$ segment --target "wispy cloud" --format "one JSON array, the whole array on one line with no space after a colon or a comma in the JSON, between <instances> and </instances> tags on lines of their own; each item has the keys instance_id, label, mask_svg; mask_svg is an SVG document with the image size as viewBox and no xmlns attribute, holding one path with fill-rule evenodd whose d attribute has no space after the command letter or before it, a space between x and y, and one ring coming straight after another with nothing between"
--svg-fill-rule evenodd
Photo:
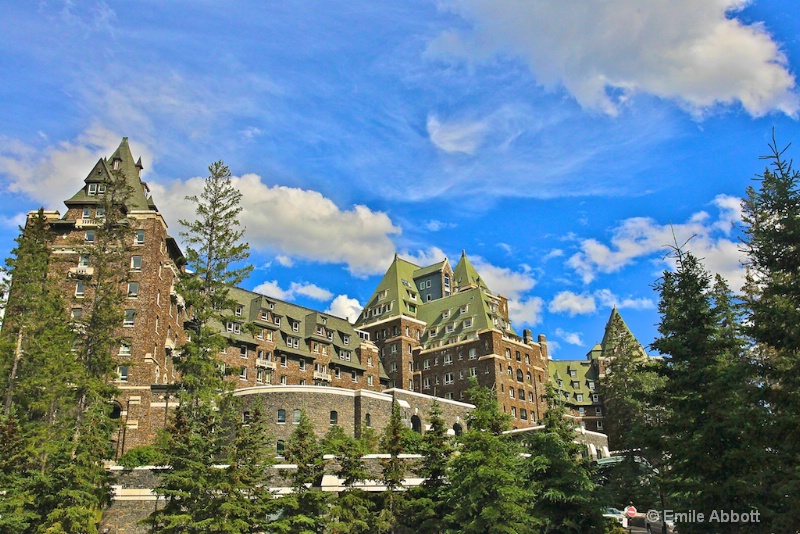
<instances>
[{"instance_id":1,"label":"wispy cloud","mask_svg":"<svg viewBox=\"0 0 800 534\"><path fill-rule=\"evenodd\" d=\"M555 335L560 338L567 343L573 345L580 346L584 346L583 340L581 338L581 333L577 332L568 332L558 327L555 331Z\"/></svg>"},{"instance_id":2,"label":"wispy cloud","mask_svg":"<svg viewBox=\"0 0 800 534\"><path fill-rule=\"evenodd\" d=\"M292 282L289 288L285 289L281 288L277 280L272 280L261 283L253 289L254 292L259 293L279 299L289 301L295 300L299 296L304 296L319 301L327 301L333 298L333 293L312 283L304 282Z\"/></svg>"},{"instance_id":3,"label":"wispy cloud","mask_svg":"<svg viewBox=\"0 0 800 534\"><path fill-rule=\"evenodd\" d=\"M746 5L746 0L723 0L715 2L698 2L694 0L655 0L642 3L638 0L590 0L577 4L560 0L546 0L535 2L495 2L491 0L445 0L442 4L472 24L468 31L447 30L430 44L430 55L465 58L471 61L485 62L498 55L514 54L524 60L539 83L551 88L564 87L583 107L615 115L636 93L647 93L677 102L695 114L702 114L719 104L741 104L751 115L760 116L774 110L793 115L799 110L794 77L789 70L787 59L761 23L748 24L736 17L736 12Z\"/></svg>"}]
</instances>

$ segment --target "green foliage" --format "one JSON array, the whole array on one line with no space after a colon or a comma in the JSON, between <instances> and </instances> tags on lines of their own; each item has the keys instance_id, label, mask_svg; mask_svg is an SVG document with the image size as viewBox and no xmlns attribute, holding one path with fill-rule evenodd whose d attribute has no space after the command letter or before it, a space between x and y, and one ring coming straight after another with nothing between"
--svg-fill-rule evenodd
<instances>
[{"instance_id":1,"label":"green foliage","mask_svg":"<svg viewBox=\"0 0 800 534\"><path fill-rule=\"evenodd\" d=\"M531 532L533 520L526 511L532 496L524 483L520 445L501 432L510 428L509 418L500 412L493 392L484 388L479 388L474 380L469 397L476 406L469 416L468 430L459 439L458 455L454 457L451 463L449 506L452 511L445 517L449 525L448 532L476 533L514 533Z\"/></svg>"},{"instance_id":2,"label":"green foliage","mask_svg":"<svg viewBox=\"0 0 800 534\"><path fill-rule=\"evenodd\" d=\"M225 387L224 378L218 367L215 355L227 347L227 341L220 333L219 325L227 319L235 305L228 295L230 286L237 286L252 272L252 266L236 266L249 257L249 244L241 242L244 232L239 223L241 193L232 185L230 170L220 160L209 166L209 174L201 197L191 196L185 199L196 205L196 219L192 221L181 220L180 224L187 229L180 234L186 245L185 254L188 272L181 276L180 290L191 312L191 319L186 326L192 338L180 348L181 357L176 360L176 367L182 374L182 384L191 405L212 400Z\"/></svg>"},{"instance_id":3,"label":"green foliage","mask_svg":"<svg viewBox=\"0 0 800 534\"><path fill-rule=\"evenodd\" d=\"M598 488L592 480L593 461L586 457L582 446L574 443L575 431L573 425L567 423L564 408L553 400L552 390L548 396L548 409L544 417L544 429L531 435L525 445L530 456L525 462L527 484L532 490L533 496L530 514L539 524L536 532L549 533L577 533L602 531L604 522Z\"/></svg>"},{"instance_id":4,"label":"green foliage","mask_svg":"<svg viewBox=\"0 0 800 534\"><path fill-rule=\"evenodd\" d=\"M127 450L117 461L118 464L127 469L131 469L142 466L157 466L165 464L166 459L158 448L154 445L144 445Z\"/></svg>"}]
</instances>

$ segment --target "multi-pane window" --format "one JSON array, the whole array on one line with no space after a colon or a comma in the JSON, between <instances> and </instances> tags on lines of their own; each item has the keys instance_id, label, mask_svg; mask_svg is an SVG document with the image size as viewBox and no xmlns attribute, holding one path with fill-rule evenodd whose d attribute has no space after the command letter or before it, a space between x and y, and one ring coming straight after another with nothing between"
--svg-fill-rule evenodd
<instances>
[{"instance_id":1,"label":"multi-pane window","mask_svg":"<svg viewBox=\"0 0 800 534\"><path fill-rule=\"evenodd\" d=\"M127 382L128 380L128 376L129 366L125 365L122 365L117 367L117 380L123 382Z\"/></svg>"},{"instance_id":2,"label":"multi-pane window","mask_svg":"<svg viewBox=\"0 0 800 534\"><path fill-rule=\"evenodd\" d=\"M357 382L357 375L356 371L351 371L351 379L353 382Z\"/></svg>"},{"instance_id":3,"label":"multi-pane window","mask_svg":"<svg viewBox=\"0 0 800 534\"><path fill-rule=\"evenodd\" d=\"M241 325L240 323L232 322L227 322L226 325L226 331L229 332L236 334L240 334L241 332Z\"/></svg>"},{"instance_id":4,"label":"multi-pane window","mask_svg":"<svg viewBox=\"0 0 800 534\"><path fill-rule=\"evenodd\" d=\"M130 342L124 341L120 344L120 346L118 354L120 356L130 356L131 354L131 347Z\"/></svg>"},{"instance_id":5,"label":"multi-pane window","mask_svg":"<svg viewBox=\"0 0 800 534\"><path fill-rule=\"evenodd\" d=\"M284 409L280 409L278 410L277 411L277 423L285 423L286 421L286 410Z\"/></svg>"},{"instance_id":6,"label":"multi-pane window","mask_svg":"<svg viewBox=\"0 0 800 534\"><path fill-rule=\"evenodd\" d=\"M75 296L79 297L83 297L85 294L85 284L83 280L77 280L76 283L75 292Z\"/></svg>"},{"instance_id":7,"label":"multi-pane window","mask_svg":"<svg viewBox=\"0 0 800 534\"><path fill-rule=\"evenodd\" d=\"M334 425L338 424L338 412L334 410L330 412L330 425Z\"/></svg>"},{"instance_id":8,"label":"multi-pane window","mask_svg":"<svg viewBox=\"0 0 800 534\"><path fill-rule=\"evenodd\" d=\"M97 207L95 211L95 217L99 219L101 219L105 217L105 208L103 207Z\"/></svg>"},{"instance_id":9,"label":"multi-pane window","mask_svg":"<svg viewBox=\"0 0 800 534\"><path fill-rule=\"evenodd\" d=\"M88 267L89 265L89 256L87 255L82 255L79 257L78 266L81 267Z\"/></svg>"},{"instance_id":10,"label":"multi-pane window","mask_svg":"<svg viewBox=\"0 0 800 534\"><path fill-rule=\"evenodd\" d=\"M240 377L239 375L240 380L247 380L247 367L242 367L240 373Z\"/></svg>"},{"instance_id":11,"label":"multi-pane window","mask_svg":"<svg viewBox=\"0 0 800 534\"><path fill-rule=\"evenodd\" d=\"M293 422L294 424L298 424L300 423L302 411L299 409L294 409L293 412Z\"/></svg>"},{"instance_id":12,"label":"multi-pane window","mask_svg":"<svg viewBox=\"0 0 800 534\"><path fill-rule=\"evenodd\" d=\"M235 310L235 315L238 316L242 316L244 307L242 306L237 306Z\"/></svg>"},{"instance_id":13,"label":"multi-pane window","mask_svg":"<svg viewBox=\"0 0 800 534\"><path fill-rule=\"evenodd\" d=\"M451 371L450 373L446 373L444 376L444 384L446 385L453 384L454 380L454 375Z\"/></svg>"},{"instance_id":14,"label":"multi-pane window","mask_svg":"<svg viewBox=\"0 0 800 534\"><path fill-rule=\"evenodd\" d=\"M135 255L131 257L131 264L130 266L131 270L135 270L137 271L141 270L142 266L142 256L139 255Z\"/></svg>"},{"instance_id":15,"label":"multi-pane window","mask_svg":"<svg viewBox=\"0 0 800 534\"><path fill-rule=\"evenodd\" d=\"M241 346L240 349L240 357L245 358L249 357L248 356L248 350L246 346Z\"/></svg>"},{"instance_id":16,"label":"multi-pane window","mask_svg":"<svg viewBox=\"0 0 800 534\"><path fill-rule=\"evenodd\" d=\"M424 389L430 389L430 379L429 377L425 377L423 380L423 385Z\"/></svg>"},{"instance_id":17,"label":"multi-pane window","mask_svg":"<svg viewBox=\"0 0 800 534\"><path fill-rule=\"evenodd\" d=\"M123 326L129 327L134 325L136 311L132 309L126 309L124 312Z\"/></svg>"},{"instance_id":18,"label":"multi-pane window","mask_svg":"<svg viewBox=\"0 0 800 534\"><path fill-rule=\"evenodd\" d=\"M135 239L134 244L139 245L143 245L145 241L145 230L136 230L135 235Z\"/></svg>"},{"instance_id":19,"label":"multi-pane window","mask_svg":"<svg viewBox=\"0 0 800 534\"><path fill-rule=\"evenodd\" d=\"M85 241L88 242L94 242L95 240L95 235L96 235L94 230L87 230L85 233Z\"/></svg>"}]
</instances>

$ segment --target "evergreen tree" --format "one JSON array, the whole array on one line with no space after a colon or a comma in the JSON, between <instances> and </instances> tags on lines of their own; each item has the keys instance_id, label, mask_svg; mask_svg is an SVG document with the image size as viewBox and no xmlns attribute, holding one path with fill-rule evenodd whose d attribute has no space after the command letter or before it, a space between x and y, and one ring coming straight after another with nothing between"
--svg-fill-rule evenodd
<instances>
[{"instance_id":1,"label":"evergreen tree","mask_svg":"<svg viewBox=\"0 0 800 534\"><path fill-rule=\"evenodd\" d=\"M379 446L381 453L389 454L389 458L381 460L381 482L387 488L382 497L381 510L379 521L381 531L391 532L396 528L399 522L398 512L402 509L402 497L397 490L402 487L402 482L405 476L405 462L400 456L404 452L404 441L403 437L406 429L399 404L394 398L389 422L385 429Z\"/></svg>"},{"instance_id":2,"label":"evergreen tree","mask_svg":"<svg viewBox=\"0 0 800 534\"><path fill-rule=\"evenodd\" d=\"M500 413L494 391L477 387L477 382L473 379L469 397L475 408L468 417L468 429L459 440L458 454L452 460L451 481L449 497L449 505L452 511L446 518L449 525L448 532L475 533L523 533L532 531L532 519L528 514L527 508L532 496L524 483L520 445L501 432L510 429L510 416Z\"/></svg>"},{"instance_id":3,"label":"evergreen tree","mask_svg":"<svg viewBox=\"0 0 800 534\"><path fill-rule=\"evenodd\" d=\"M525 442L529 456L526 462L527 484L532 490L533 496L530 512L538 524L536 531L543 533L569 533L602 532L604 521L598 489L592 479L593 463L582 446L574 442L575 436L575 426L567 422L563 405L554 400L554 393L550 391L548 397L548 408L544 417L544 429L531 435Z\"/></svg>"},{"instance_id":4,"label":"evergreen tree","mask_svg":"<svg viewBox=\"0 0 800 534\"><path fill-rule=\"evenodd\" d=\"M296 469L291 476L292 493L281 498L279 504L281 516L269 525L269 530L280 533L323 533L328 520L328 495L319 490L325 466L322 450L314 431L313 425L304 410L302 410L299 423L293 432L286 446L285 455L287 461L296 465Z\"/></svg>"},{"instance_id":5,"label":"evergreen tree","mask_svg":"<svg viewBox=\"0 0 800 534\"><path fill-rule=\"evenodd\" d=\"M33 510L33 496L27 487L29 483L26 475L32 467L30 455L25 449L26 441L22 434L19 422L13 410L9 415L0 415L0 443L2 443L2 454L0 454L0 532L24 532L32 530L32 525L38 518Z\"/></svg>"},{"instance_id":6,"label":"evergreen tree","mask_svg":"<svg viewBox=\"0 0 800 534\"><path fill-rule=\"evenodd\" d=\"M755 443L759 421L763 421L762 407L752 402L756 394L757 381L742 337L738 331L738 322L732 296L720 277L712 287L711 277L693 254L676 249L677 270L673 272L666 271L657 285L661 297L659 305L660 314L659 337L651 346L669 358L661 369L666 381L657 396L666 409L667 416L660 429L664 462L662 478L674 509L717 510L749 510L758 507L759 475L766 451L758 449ZM681 532L705 532L707 525L681 524ZM741 532L753 527L736 525L714 525L730 532Z\"/></svg>"},{"instance_id":7,"label":"evergreen tree","mask_svg":"<svg viewBox=\"0 0 800 534\"><path fill-rule=\"evenodd\" d=\"M751 352L754 363L760 367L760 379L764 385L762 402L769 407L769 423L757 432L764 439L759 447L772 453L763 465L770 467L763 474L764 497L760 508L767 522L777 531L787 531L795 528L793 514L800 506L800 474L796 467L800 462L800 456L796 444L800 438L800 255L796 252L800 238L800 174L785 157L787 147L780 150L773 134L769 155L761 158L770 162L763 174L757 178L758 186L748 187L743 205L743 214L745 239L743 245L747 256L748 282L745 289L747 319L744 323L746 333L757 343Z\"/></svg>"},{"instance_id":8,"label":"evergreen tree","mask_svg":"<svg viewBox=\"0 0 800 534\"><path fill-rule=\"evenodd\" d=\"M190 196L185 199L195 204L197 217L194 221L179 221L187 229L180 234L187 246L185 254L188 272L181 277L180 290L191 312L191 320L187 325L191 338L181 349L181 357L175 362L182 375L182 385L188 396L184 401L188 401L194 406L203 401L213 399L225 386L215 358L216 354L227 347L227 341L219 332L219 324L223 323L233 309L234 303L228 296L229 287L239 285L252 271L252 265L241 265L249 256L249 245L240 241L245 233L239 222L241 193L232 186L230 170L219 160L208 167L210 174L206 179L203 193L199 196Z\"/></svg>"},{"instance_id":9,"label":"evergreen tree","mask_svg":"<svg viewBox=\"0 0 800 534\"><path fill-rule=\"evenodd\" d=\"M441 407L435 400L429 411L430 428L422 437L422 452L423 458L417 474L425 479L420 486L411 489L402 515L402 523L414 532L435 534L443 531L445 527L444 517L451 511L447 508L447 494L449 487L448 472L453 448L442 413Z\"/></svg>"}]
</instances>

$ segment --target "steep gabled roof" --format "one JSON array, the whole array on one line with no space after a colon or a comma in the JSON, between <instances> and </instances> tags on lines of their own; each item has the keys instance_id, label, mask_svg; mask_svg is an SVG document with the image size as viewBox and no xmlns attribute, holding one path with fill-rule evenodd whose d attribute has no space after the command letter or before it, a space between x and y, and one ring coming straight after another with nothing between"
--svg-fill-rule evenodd
<instances>
[{"instance_id":1,"label":"steep gabled roof","mask_svg":"<svg viewBox=\"0 0 800 534\"><path fill-rule=\"evenodd\" d=\"M433 300L420 306L417 318L423 321L427 324L421 343L425 349L458 341L462 341L479 332L493 327L490 310L482 292L479 288L471 288L440 299Z\"/></svg>"},{"instance_id":2,"label":"steep gabled roof","mask_svg":"<svg viewBox=\"0 0 800 534\"><path fill-rule=\"evenodd\" d=\"M601 351L604 356L608 356L606 352L611 344L613 335L619 335L623 333L628 336L637 343L641 352L642 356L646 356L646 352L632 332L615 306L613 307L608 320L605 326L604 335L600 345ZM615 328L614 327L615 324L620 326L622 331L615 334L614 332ZM592 352L594 353L594 348Z\"/></svg>"},{"instance_id":3,"label":"steep gabled roof","mask_svg":"<svg viewBox=\"0 0 800 534\"><path fill-rule=\"evenodd\" d=\"M114 171L114 162L118 161L117 170L122 173L131 192L125 203L127 210L158 210L150 197L146 196L149 190L144 182L139 178L139 172L142 167L140 157L139 162L135 162L129 146L127 137L123 137L119 146L109 159L100 158L84 181L87 185L92 183L99 184L111 182ZM64 201L67 206L76 205L95 204L99 202L97 196L88 194L86 185L69 199Z\"/></svg>"},{"instance_id":4,"label":"steep gabled roof","mask_svg":"<svg viewBox=\"0 0 800 534\"><path fill-rule=\"evenodd\" d=\"M489 291L489 288L481 278L477 271L467 257L465 251L462 249L462 254L460 259L454 270L454 285L461 290L471 285L482 287L484 290Z\"/></svg>"},{"instance_id":5,"label":"steep gabled roof","mask_svg":"<svg viewBox=\"0 0 800 534\"><path fill-rule=\"evenodd\" d=\"M433 273L440 272L445 269L448 263L447 257L442 261L434 264L427 267L421 268L414 271L413 276L414 279L417 279Z\"/></svg>"},{"instance_id":6,"label":"steep gabled roof","mask_svg":"<svg viewBox=\"0 0 800 534\"><path fill-rule=\"evenodd\" d=\"M416 265L401 258L396 253L394 259L372 295L365 305L361 314L356 322L357 326L366 322L369 313L377 307L382 307L383 311L377 316L373 316L378 320L403 315L416 316L417 302L410 297L418 292L414 282L414 273L420 268ZM413 306L414 311L409 310L409 306Z\"/></svg>"}]
</instances>

